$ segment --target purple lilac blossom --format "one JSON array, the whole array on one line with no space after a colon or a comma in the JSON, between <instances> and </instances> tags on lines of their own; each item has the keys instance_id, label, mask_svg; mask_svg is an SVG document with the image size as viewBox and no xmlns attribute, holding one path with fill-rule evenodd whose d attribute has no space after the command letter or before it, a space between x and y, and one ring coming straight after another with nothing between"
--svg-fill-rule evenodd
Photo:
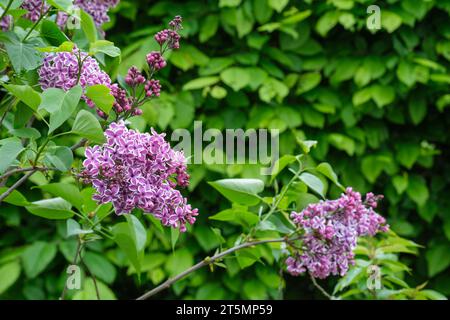
<instances>
[{"instance_id":1,"label":"purple lilac blossom","mask_svg":"<svg viewBox=\"0 0 450 320\"><path fill-rule=\"evenodd\" d=\"M184 154L179 151L174 151L164 139L164 134L157 134L152 128L150 133L142 133L127 128L122 120L111 124L105 132L107 142L100 146L88 147L85 152L86 159L83 163L84 169L81 174L82 179L87 183L92 183L97 192L92 198L99 203L112 203L117 214L130 213L134 208L139 208L161 220L163 225L179 228L181 232L186 231L186 224L195 222L198 211L189 205L176 186L186 187L189 182Z\"/></svg>"},{"instance_id":2,"label":"purple lilac blossom","mask_svg":"<svg viewBox=\"0 0 450 320\"><path fill-rule=\"evenodd\" d=\"M101 27L105 23L110 21L108 14L108 11L116 6L119 2L119 0L74 0L73 5L80 8L90 15L91 15L97 27ZM66 24L68 17L67 13L59 12L57 16L57 24L62 28Z\"/></svg>"},{"instance_id":3,"label":"purple lilac blossom","mask_svg":"<svg viewBox=\"0 0 450 320\"><path fill-rule=\"evenodd\" d=\"M50 53L45 56L43 64L38 71L40 84L42 89L55 88L59 88L67 91L79 83L84 90L89 86L101 84L111 87L111 79L105 72L101 70L97 60L89 56L84 52L82 52L76 48L71 52L64 52ZM83 94L82 97L91 108L95 107L94 103ZM81 71L79 73L79 61L83 61Z\"/></svg>"},{"instance_id":4,"label":"purple lilac blossom","mask_svg":"<svg viewBox=\"0 0 450 320\"><path fill-rule=\"evenodd\" d=\"M0 28L2 31L6 31L9 30L12 22L12 16L8 15L5 15L0 21ZM1 11L0 13L1 15Z\"/></svg>"},{"instance_id":5,"label":"purple lilac blossom","mask_svg":"<svg viewBox=\"0 0 450 320\"><path fill-rule=\"evenodd\" d=\"M42 13L44 13L48 10L50 6L44 1L40 0L27 0L22 3L21 8L27 10L28 12L24 17L34 22L35 22L40 18Z\"/></svg>"},{"instance_id":6,"label":"purple lilac blossom","mask_svg":"<svg viewBox=\"0 0 450 320\"><path fill-rule=\"evenodd\" d=\"M376 196L372 193L368 193L364 202L360 193L354 191L348 187L338 200L329 200L309 205L301 212L291 212L291 220L303 231L301 252L297 252L286 259L287 271L293 275L298 275L307 271L315 278L325 278L331 275L345 275L350 265L354 264L354 250L357 244L358 237L365 236L373 236L378 232L386 232L389 228L384 218L374 211L381 196Z\"/></svg>"}]
</instances>

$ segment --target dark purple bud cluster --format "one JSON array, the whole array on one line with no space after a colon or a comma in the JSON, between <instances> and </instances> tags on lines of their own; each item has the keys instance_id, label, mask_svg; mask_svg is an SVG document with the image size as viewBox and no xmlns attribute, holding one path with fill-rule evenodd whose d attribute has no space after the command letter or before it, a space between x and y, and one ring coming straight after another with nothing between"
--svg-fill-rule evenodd
<instances>
[{"instance_id":1,"label":"dark purple bud cluster","mask_svg":"<svg viewBox=\"0 0 450 320\"><path fill-rule=\"evenodd\" d=\"M162 53L155 51L151 51L147 56L147 62L151 69L156 71L161 69L165 67L167 64L164 58L161 54Z\"/></svg>"}]
</instances>

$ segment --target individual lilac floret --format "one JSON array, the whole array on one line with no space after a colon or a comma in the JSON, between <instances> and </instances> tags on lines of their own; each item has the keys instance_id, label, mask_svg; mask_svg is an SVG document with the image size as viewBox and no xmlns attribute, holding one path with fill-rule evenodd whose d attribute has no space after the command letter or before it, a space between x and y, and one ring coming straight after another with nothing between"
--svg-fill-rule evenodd
<instances>
[{"instance_id":1,"label":"individual lilac floret","mask_svg":"<svg viewBox=\"0 0 450 320\"><path fill-rule=\"evenodd\" d=\"M287 271L293 275L298 275L307 271L315 278L327 278L330 274L344 276L350 264L354 264L354 255L353 251L357 244L358 237L365 236L373 236L378 232L386 232L389 228L384 218L374 211L381 196L376 196L371 193L367 193L365 201L361 199L361 194L348 187L338 200L329 200L309 205L300 213L292 212L291 219L303 231L301 251L286 259Z\"/></svg>"},{"instance_id":2,"label":"individual lilac floret","mask_svg":"<svg viewBox=\"0 0 450 320\"><path fill-rule=\"evenodd\" d=\"M116 6L119 2L119 0L76 0L73 3L76 7L80 8L90 15L91 15L97 27L101 27L105 23L111 21L108 15L108 11ZM62 28L64 27L67 21L68 17L67 13L59 12L57 18L57 24Z\"/></svg>"},{"instance_id":3,"label":"individual lilac floret","mask_svg":"<svg viewBox=\"0 0 450 320\"><path fill-rule=\"evenodd\" d=\"M92 198L99 203L112 203L117 214L130 213L134 208L139 208L161 220L163 225L179 228L181 232L186 231L186 224L195 222L198 211L190 206L187 201L175 187L177 186L186 187L189 182L184 154L179 151L174 151L164 139L164 134L158 134L152 129L150 134L128 129L122 120L117 123L112 123L105 132L106 142L102 146L87 147L85 153L86 159L83 163L84 169L81 174L81 178L87 183L92 183L97 192Z\"/></svg>"}]
</instances>

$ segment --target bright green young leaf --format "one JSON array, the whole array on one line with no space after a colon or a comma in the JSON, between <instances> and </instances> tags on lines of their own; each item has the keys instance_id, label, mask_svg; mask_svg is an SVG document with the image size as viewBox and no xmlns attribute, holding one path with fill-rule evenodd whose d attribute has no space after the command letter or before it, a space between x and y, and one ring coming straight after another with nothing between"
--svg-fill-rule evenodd
<instances>
[{"instance_id":1,"label":"bright green young leaf","mask_svg":"<svg viewBox=\"0 0 450 320\"><path fill-rule=\"evenodd\" d=\"M103 53L111 57L117 57L121 55L121 51L120 48L116 47L113 42L105 40L98 40L93 43L91 43L90 48L90 53L94 55L98 53Z\"/></svg>"},{"instance_id":2,"label":"bright green young leaf","mask_svg":"<svg viewBox=\"0 0 450 320\"><path fill-rule=\"evenodd\" d=\"M318 194L323 198L325 198L325 193L326 191L325 186L321 180L317 177L312 174L305 172L299 176L299 179L305 183L310 189Z\"/></svg>"},{"instance_id":3,"label":"bright green young leaf","mask_svg":"<svg viewBox=\"0 0 450 320\"><path fill-rule=\"evenodd\" d=\"M50 162L53 167L61 171L69 171L72 165L73 161L73 154L72 150L68 147L62 146L52 147L48 148L47 152L45 155L45 161Z\"/></svg>"},{"instance_id":4,"label":"bright green young leaf","mask_svg":"<svg viewBox=\"0 0 450 320\"><path fill-rule=\"evenodd\" d=\"M86 96L95 103L96 106L100 109L106 114L109 114L110 110L111 110L115 100L112 94L111 93L111 89L104 85L99 84L101 85L97 85L89 86L86 91Z\"/></svg>"},{"instance_id":5,"label":"bright green young leaf","mask_svg":"<svg viewBox=\"0 0 450 320\"><path fill-rule=\"evenodd\" d=\"M68 219L66 223L66 236L69 237L77 235L92 233L94 231L92 230L88 230L82 229L82 228L78 222L72 219Z\"/></svg>"},{"instance_id":6,"label":"bright green young leaf","mask_svg":"<svg viewBox=\"0 0 450 320\"><path fill-rule=\"evenodd\" d=\"M259 203L260 199L257 194L264 190L264 185L263 181L256 179L223 179L212 182L207 182L212 186L230 201L233 202L244 205L255 205Z\"/></svg>"},{"instance_id":7,"label":"bright green young leaf","mask_svg":"<svg viewBox=\"0 0 450 320\"><path fill-rule=\"evenodd\" d=\"M219 77L215 76L211 76L209 77L204 77L195 79L188 82L183 86L183 90L194 90L199 89L213 85L217 83L220 79Z\"/></svg>"},{"instance_id":8,"label":"bright green young leaf","mask_svg":"<svg viewBox=\"0 0 450 320\"><path fill-rule=\"evenodd\" d=\"M26 209L31 213L37 216L48 219L55 220L64 220L73 217L74 213L71 209L71 204L65 200L61 198L51 198L53 199L48 199L32 202L31 205L26 206Z\"/></svg>"},{"instance_id":9,"label":"bright green young leaf","mask_svg":"<svg viewBox=\"0 0 450 320\"><path fill-rule=\"evenodd\" d=\"M19 190L14 190L10 195L3 200L3 202L11 204L15 206L25 206L30 204L23 194L18 191ZM2 194L8 190L10 188L6 187L0 187L0 194Z\"/></svg>"},{"instance_id":10,"label":"bright green young leaf","mask_svg":"<svg viewBox=\"0 0 450 320\"><path fill-rule=\"evenodd\" d=\"M53 196L60 197L69 202L75 207L81 211L83 203L83 198L80 192L76 186L71 184L65 183L52 183L35 187L38 188L53 195Z\"/></svg>"},{"instance_id":11,"label":"bright green young leaf","mask_svg":"<svg viewBox=\"0 0 450 320\"><path fill-rule=\"evenodd\" d=\"M13 95L28 106L33 110L36 111L41 103L41 97L39 93L34 90L33 89L33 88L28 85L3 84L4 87Z\"/></svg>"},{"instance_id":12,"label":"bright green young leaf","mask_svg":"<svg viewBox=\"0 0 450 320\"><path fill-rule=\"evenodd\" d=\"M82 109L78 114L73 125L72 129L72 133L79 135L95 142L100 142L104 141L103 131L99 122L95 116L91 113Z\"/></svg>"},{"instance_id":13,"label":"bright green young leaf","mask_svg":"<svg viewBox=\"0 0 450 320\"><path fill-rule=\"evenodd\" d=\"M19 262L18 261L14 261L0 266L0 295L3 293L16 282L20 275L21 267Z\"/></svg>"},{"instance_id":14,"label":"bright green young leaf","mask_svg":"<svg viewBox=\"0 0 450 320\"><path fill-rule=\"evenodd\" d=\"M50 114L50 122L49 133L51 133L58 128L72 115L76 108L81 97L82 93L82 89L80 85L77 85L67 91L56 88L50 88L44 91L42 95L42 102L39 109L47 110Z\"/></svg>"},{"instance_id":15,"label":"bright green young leaf","mask_svg":"<svg viewBox=\"0 0 450 320\"><path fill-rule=\"evenodd\" d=\"M5 172L11 165L16 159L17 157L24 149L20 140L16 138L12 138L5 142L0 148L0 174Z\"/></svg>"},{"instance_id":16,"label":"bright green young leaf","mask_svg":"<svg viewBox=\"0 0 450 320\"><path fill-rule=\"evenodd\" d=\"M86 37L90 43L94 43L97 41L98 37L97 29L93 19L92 16L85 12L84 10L80 9L81 27Z\"/></svg>"}]
</instances>

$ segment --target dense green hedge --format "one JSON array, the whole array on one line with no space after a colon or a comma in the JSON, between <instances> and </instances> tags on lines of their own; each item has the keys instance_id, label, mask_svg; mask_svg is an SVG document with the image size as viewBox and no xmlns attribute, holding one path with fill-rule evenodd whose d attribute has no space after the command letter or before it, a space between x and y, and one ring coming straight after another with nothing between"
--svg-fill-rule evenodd
<instances>
[{"instance_id":1,"label":"dense green hedge","mask_svg":"<svg viewBox=\"0 0 450 320\"><path fill-rule=\"evenodd\" d=\"M410 263L416 277L412 280L418 284L430 277L432 286L450 295L450 278L446 273L450 264L450 205L447 193L450 182L448 152L450 116L447 107L450 103L448 70L450 55L450 1L393 0L375 2L381 9L382 29L375 32L366 28L367 8L374 1L332 0L326 1L222 0L218 1L160 1L150 5L145 1L122 3L108 36L118 44L127 45L118 74L122 74L131 65L143 66L142 56L153 45L149 38L157 26L175 14L182 14L185 20L183 48L170 57L172 69L165 75L169 80L163 84L172 91L144 112L149 125L155 125L162 129L184 127L192 128L193 120L203 120L208 128L277 128L281 130L281 153L292 154L301 149L296 142L297 137L320 141L312 153L315 160L326 160L335 166L345 185L352 185L362 192L371 190L386 195L383 208L394 230L424 245L417 260ZM227 167L193 167L194 186L203 221L207 224L207 216L220 211L217 200L210 192L205 182L219 175L253 177L258 173L250 166L233 166ZM300 280L292 279L286 288L296 288ZM299 289L293 289L291 297L297 297ZM201 249L208 251L209 246L204 244ZM253 269L247 276L253 277Z\"/></svg>"},{"instance_id":2,"label":"dense green hedge","mask_svg":"<svg viewBox=\"0 0 450 320\"><path fill-rule=\"evenodd\" d=\"M144 67L146 54L154 47L153 34L176 14L184 16L184 28L181 49L172 53L168 67L159 74L164 90L161 98L144 106L144 117L134 119L133 125L142 130L151 126L169 132L177 128L193 129L193 120L202 120L205 128L275 128L280 130L281 154L301 154L303 139L319 141L308 160L312 162L327 161L333 165L343 184L353 186L361 192L372 191L386 196L380 209L396 232L423 245L417 257L404 257L415 275L407 281L412 285L421 285L430 278L429 287L450 296L450 216L448 190L450 179L448 128L450 117L447 107L450 103L448 70L450 55L450 1L393 0L376 2L381 9L382 29L375 32L366 28L367 7L375 1L353 0L302 1L272 0L151 1L123 0L111 15L112 19L106 30L107 37L122 49L122 62L114 72L119 80L132 65ZM150 245L143 266L143 286L123 273L133 273L121 251L98 242L89 245L92 264L100 268L101 280L112 289L107 297L131 298L215 251L220 245L220 234L232 244L242 231L242 226L207 219L230 205L206 183L224 177L260 177L257 165L197 165L189 167L192 175L190 202L200 210L200 216L192 231L179 237L174 248L168 239L176 240L177 234L155 228L149 229ZM200 270L191 277L177 283L168 291L161 293L160 298L278 298L280 283L278 266L271 266L270 256L260 252L264 264L252 264L234 277L239 267L231 260L227 262L228 269L212 273L206 269ZM30 216L23 220L18 208L9 207L0 211L1 249L33 242L55 255L57 246L47 247L40 240L58 239L64 235L65 223L56 223ZM66 262L59 255L40 277L20 280L4 297L57 298L63 286ZM302 298L321 297L304 277L293 278L285 275L286 285L285 298ZM63 240L58 243L58 250L70 261L72 242ZM0 262L19 256L20 249L6 250L0 253ZM40 199L40 191L23 189L29 199ZM336 279L331 279L323 285L332 291ZM330 198L341 191L329 185ZM45 177L34 175L36 181ZM253 263L256 257L247 257Z\"/></svg>"}]
</instances>

